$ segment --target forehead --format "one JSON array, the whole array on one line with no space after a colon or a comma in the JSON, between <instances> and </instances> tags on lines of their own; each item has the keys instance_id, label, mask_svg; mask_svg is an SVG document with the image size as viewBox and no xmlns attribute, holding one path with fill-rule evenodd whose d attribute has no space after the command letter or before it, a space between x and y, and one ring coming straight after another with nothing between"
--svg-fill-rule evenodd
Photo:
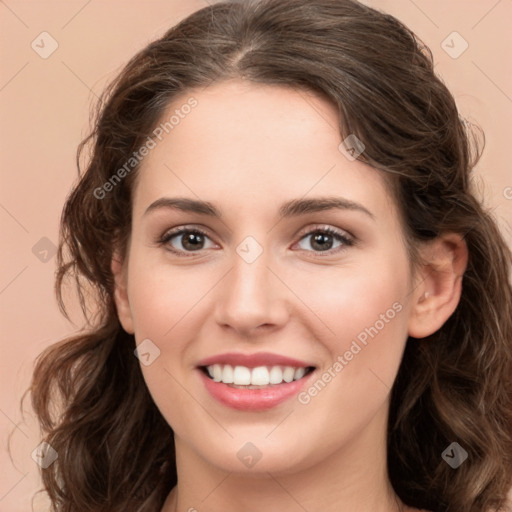
<instances>
[{"instance_id":1,"label":"forehead","mask_svg":"<svg viewBox=\"0 0 512 512\"><path fill-rule=\"evenodd\" d=\"M214 196L223 198L224 203L237 207L251 205L260 211L272 199L280 202L308 195L340 195L350 200L380 203L382 208L389 208L389 191L382 173L357 160L351 162L340 149L339 116L337 107L319 96L302 89L232 80L204 88L191 90L174 99L162 117L159 127L165 128L160 139L154 137L156 145L142 163L134 197L134 207L140 213L151 202L166 194L195 197L207 200Z\"/></svg>"}]
</instances>

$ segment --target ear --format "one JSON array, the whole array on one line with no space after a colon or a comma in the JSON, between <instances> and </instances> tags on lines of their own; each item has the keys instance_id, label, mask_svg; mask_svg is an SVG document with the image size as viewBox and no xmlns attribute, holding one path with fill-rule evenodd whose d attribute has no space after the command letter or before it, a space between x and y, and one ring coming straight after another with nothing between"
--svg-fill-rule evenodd
<instances>
[{"instance_id":1,"label":"ear","mask_svg":"<svg viewBox=\"0 0 512 512\"><path fill-rule=\"evenodd\" d=\"M409 336L416 338L423 338L434 333L445 323L455 310L459 302L462 289L462 278L467 266L468 256L467 246L462 236L454 233L448 233L439 237L423 246L420 250L422 264L417 274L409 322Z\"/></svg>"},{"instance_id":2,"label":"ear","mask_svg":"<svg viewBox=\"0 0 512 512\"><path fill-rule=\"evenodd\" d=\"M120 256L117 251L114 251L111 263L111 270L113 274L115 283L114 292L114 296L119 320L124 330L130 334L134 334L133 320L130 307L127 290L127 266Z\"/></svg>"}]
</instances>

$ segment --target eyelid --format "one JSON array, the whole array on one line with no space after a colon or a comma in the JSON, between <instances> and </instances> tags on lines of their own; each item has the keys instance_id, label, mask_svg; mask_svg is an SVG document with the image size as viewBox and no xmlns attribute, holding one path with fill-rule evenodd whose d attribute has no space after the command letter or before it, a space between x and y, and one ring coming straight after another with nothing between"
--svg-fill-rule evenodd
<instances>
[{"instance_id":1,"label":"eyelid","mask_svg":"<svg viewBox=\"0 0 512 512\"><path fill-rule=\"evenodd\" d=\"M301 250L311 255L315 258L327 258L332 256L336 256L348 248L356 245L356 238L351 234L344 230L328 225L317 224L316 226L306 228L298 233L298 240L294 245L294 246L300 243L305 238L313 235L318 232L322 233L326 233L335 238L343 244L335 249L329 249L325 251Z\"/></svg>"},{"instance_id":2,"label":"eyelid","mask_svg":"<svg viewBox=\"0 0 512 512\"><path fill-rule=\"evenodd\" d=\"M188 232L196 232L211 240L215 245L219 245L211 239L212 238L209 233L204 229L200 227L193 225L184 225L166 230L157 240L158 244L164 245L168 244L171 239L178 236ZM183 251L179 251L175 250L174 252L178 252L183 253ZM193 251L190 251L190 254L193 254Z\"/></svg>"},{"instance_id":3,"label":"eyelid","mask_svg":"<svg viewBox=\"0 0 512 512\"><path fill-rule=\"evenodd\" d=\"M335 227L329 224L314 224L313 227L309 226L299 231L297 235L300 239L307 235L311 234L318 231L322 232L326 231L332 234L336 234L345 238L349 239L355 243L355 237L349 232L343 229Z\"/></svg>"}]
</instances>

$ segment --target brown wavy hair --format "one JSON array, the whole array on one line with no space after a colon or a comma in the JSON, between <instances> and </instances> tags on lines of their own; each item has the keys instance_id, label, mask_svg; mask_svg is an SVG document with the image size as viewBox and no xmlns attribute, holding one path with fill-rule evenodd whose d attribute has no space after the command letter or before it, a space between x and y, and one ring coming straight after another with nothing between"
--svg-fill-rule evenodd
<instances>
[{"instance_id":1,"label":"brown wavy hair","mask_svg":"<svg viewBox=\"0 0 512 512\"><path fill-rule=\"evenodd\" d=\"M30 390L32 401L46 440L60 454L56 462L42 472L44 486L56 512L155 512L177 481L173 433L152 400L134 354L135 340L119 324L113 297L114 283L110 265L115 246L124 254L131 227L131 199L138 166L100 200L97 192L150 136L175 96L231 78L316 92L339 108L341 138L354 133L367 147L359 159L389 175L414 263L419 244L449 231L463 234L470 254L459 306L440 330L420 342L409 339L392 392L388 429L388 470L394 490L407 505L439 512L480 512L503 509L512 481L512 292L508 274L512 256L492 217L475 195L471 173L482 151L476 131L460 117L453 97L434 71L431 52L410 30L393 17L351 0L259 0L217 3L192 14L134 56L104 92L97 107L92 133L79 145L77 163L86 155L87 165L67 199L61 221L56 292L60 308L67 317L62 290L69 277L76 286L87 324L81 332L48 348L38 357ZM455 440L468 452L469 458L455 471L440 456Z\"/></svg>"}]
</instances>

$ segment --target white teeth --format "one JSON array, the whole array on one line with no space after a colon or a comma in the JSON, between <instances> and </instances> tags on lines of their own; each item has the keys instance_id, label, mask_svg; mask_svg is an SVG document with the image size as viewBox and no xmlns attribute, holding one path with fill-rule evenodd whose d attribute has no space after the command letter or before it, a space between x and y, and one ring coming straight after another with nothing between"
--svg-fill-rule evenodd
<instances>
[{"instance_id":1,"label":"white teeth","mask_svg":"<svg viewBox=\"0 0 512 512\"><path fill-rule=\"evenodd\" d=\"M242 366L235 366L233 374L233 383L236 385L251 385L251 371L249 368Z\"/></svg>"},{"instance_id":2,"label":"white teeth","mask_svg":"<svg viewBox=\"0 0 512 512\"><path fill-rule=\"evenodd\" d=\"M283 380L288 383L293 381L295 370L293 367L290 367L288 366L284 368L283 375Z\"/></svg>"},{"instance_id":3,"label":"white teeth","mask_svg":"<svg viewBox=\"0 0 512 512\"><path fill-rule=\"evenodd\" d=\"M280 384L283 380L283 372L280 366L275 366L271 368L270 373L270 383L273 384Z\"/></svg>"},{"instance_id":4,"label":"white teeth","mask_svg":"<svg viewBox=\"0 0 512 512\"><path fill-rule=\"evenodd\" d=\"M233 367L229 365L224 365L224 367L222 373L222 382L227 384L234 383Z\"/></svg>"},{"instance_id":5,"label":"white teeth","mask_svg":"<svg viewBox=\"0 0 512 512\"><path fill-rule=\"evenodd\" d=\"M222 369L221 365L217 364L216 364L214 365L213 366L213 380L217 382L220 382L222 379Z\"/></svg>"},{"instance_id":6,"label":"white teeth","mask_svg":"<svg viewBox=\"0 0 512 512\"><path fill-rule=\"evenodd\" d=\"M293 380L298 380L304 376L306 371L306 369L304 368L297 368L295 371Z\"/></svg>"},{"instance_id":7,"label":"white teeth","mask_svg":"<svg viewBox=\"0 0 512 512\"><path fill-rule=\"evenodd\" d=\"M260 367L256 367L252 369L251 376L251 385L260 385L264 386L270 384L269 371L264 365Z\"/></svg>"},{"instance_id":8,"label":"white teeth","mask_svg":"<svg viewBox=\"0 0 512 512\"><path fill-rule=\"evenodd\" d=\"M288 383L303 378L307 370L305 367L296 368L289 366L282 367L278 366L266 367L268 366L259 366L252 369L244 366L237 366L214 364L206 368L209 375L214 381L237 386L264 386L280 384L284 382Z\"/></svg>"}]
</instances>

